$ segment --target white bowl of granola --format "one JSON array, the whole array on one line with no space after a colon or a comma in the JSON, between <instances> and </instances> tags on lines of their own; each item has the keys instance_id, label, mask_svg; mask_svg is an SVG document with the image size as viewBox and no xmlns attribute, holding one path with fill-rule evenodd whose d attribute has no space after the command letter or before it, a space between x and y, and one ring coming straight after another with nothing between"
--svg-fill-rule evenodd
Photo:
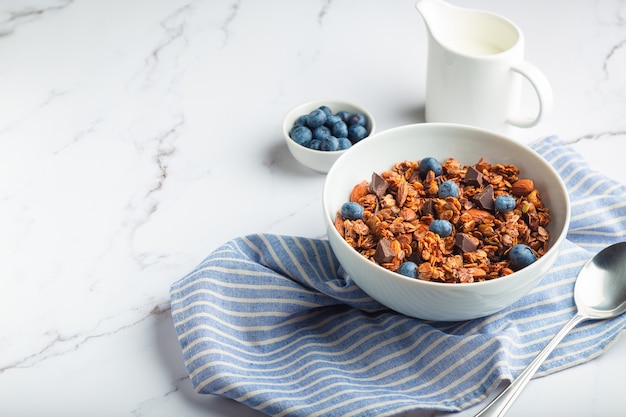
<instances>
[{"instance_id":1,"label":"white bowl of granola","mask_svg":"<svg viewBox=\"0 0 626 417\"><path fill-rule=\"evenodd\" d=\"M566 187L556 171L539 155L527 146L511 139L483 129L453 124L425 123L399 127L375 134L340 157L328 172L323 191L323 207L329 242L342 267L355 283L375 300L397 312L421 319L441 321L458 321L487 316L510 306L534 288L554 263L568 230L570 218L570 205ZM435 227L435 220L448 225L449 230ZM357 203L363 210L353 204L342 213L345 203ZM436 165L427 167L427 158Z\"/></svg>"}]
</instances>

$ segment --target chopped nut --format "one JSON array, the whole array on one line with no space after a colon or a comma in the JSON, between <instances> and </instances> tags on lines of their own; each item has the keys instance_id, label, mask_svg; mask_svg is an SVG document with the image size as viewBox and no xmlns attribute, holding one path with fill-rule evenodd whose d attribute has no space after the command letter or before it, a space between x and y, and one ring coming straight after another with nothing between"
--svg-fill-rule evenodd
<instances>
[{"instance_id":1,"label":"chopped nut","mask_svg":"<svg viewBox=\"0 0 626 417\"><path fill-rule=\"evenodd\" d=\"M401 209L400 210L398 214L398 215L404 219L405 221L410 222L416 220L418 216L417 215L416 211L406 207L405 207Z\"/></svg>"},{"instance_id":2,"label":"chopped nut","mask_svg":"<svg viewBox=\"0 0 626 417\"><path fill-rule=\"evenodd\" d=\"M406 201L407 197L408 197L409 187L408 183L404 181L403 181L399 184L396 196L396 202L399 207L402 207Z\"/></svg>"}]
</instances>

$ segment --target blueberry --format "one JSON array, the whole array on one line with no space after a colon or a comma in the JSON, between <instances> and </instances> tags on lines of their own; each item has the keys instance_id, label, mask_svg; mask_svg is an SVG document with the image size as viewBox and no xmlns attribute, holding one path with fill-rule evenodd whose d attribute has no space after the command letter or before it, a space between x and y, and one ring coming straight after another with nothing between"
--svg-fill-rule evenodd
<instances>
[{"instance_id":1,"label":"blueberry","mask_svg":"<svg viewBox=\"0 0 626 417\"><path fill-rule=\"evenodd\" d=\"M504 213L512 211L515 208L516 204L514 197L507 195L500 195L495 198L494 206L496 211Z\"/></svg>"},{"instance_id":2,"label":"blueberry","mask_svg":"<svg viewBox=\"0 0 626 417\"><path fill-rule=\"evenodd\" d=\"M339 148L339 142L337 138L333 136L329 136L329 137L325 139L321 139L321 143L320 150L325 151L337 151Z\"/></svg>"},{"instance_id":3,"label":"blueberry","mask_svg":"<svg viewBox=\"0 0 626 417\"><path fill-rule=\"evenodd\" d=\"M349 125L348 128L348 137L351 141L353 144L358 142L363 139L368 135L366 128L360 125Z\"/></svg>"},{"instance_id":4,"label":"blueberry","mask_svg":"<svg viewBox=\"0 0 626 417\"><path fill-rule=\"evenodd\" d=\"M309 143L307 147L314 150L321 150L321 140L317 139L312 139Z\"/></svg>"},{"instance_id":5,"label":"blueberry","mask_svg":"<svg viewBox=\"0 0 626 417\"><path fill-rule=\"evenodd\" d=\"M339 117L340 117L341 120L347 123L347 121L351 114L347 111L340 111L335 114Z\"/></svg>"},{"instance_id":6,"label":"blueberry","mask_svg":"<svg viewBox=\"0 0 626 417\"><path fill-rule=\"evenodd\" d=\"M448 220L444 220L436 219L431 222L429 226L429 230L434 233L435 233L444 238L450 236L452 233L452 229L453 229L452 225Z\"/></svg>"},{"instance_id":7,"label":"blueberry","mask_svg":"<svg viewBox=\"0 0 626 417\"><path fill-rule=\"evenodd\" d=\"M313 139L317 139L321 140L326 139L331 136L331 130L327 127L323 125L313 129L312 134Z\"/></svg>"},{"instance_id":8,"label":"blueberry","mask_svg":"<svg viewBox=\"0 0 626 417\"><path fill-rule=\"evenodd\" d=\"M433 171L435 176L438 176L442 174L443 170L441 163L436 159L432 157L426 157L421 160L419 164L418 171L422 179L426 178L429 171Z\"/></svg>"},{"instance_id":9,"label":"blueberry","mask_svg":"<svg viewBox=\"0 0 626 417\"><path fill-rule=\"evenodd\" d=\"M348 138L343 137L339 137L338 139L339 145L338 150L344 150L349 148L353 145L352 144Z\"/></svg>"},{"instance_id":10,"label":"blueberry","mask_svg":"<svg viewBox=\"0 0 626 417\"><path fill-rule=\"evenodd\" d=\"M298 117L294 123L294 126L302 125L306 126L307 125L308 117L307 115L302 115Z\"/></svg>"},{"instance_id":11,"label":"blueberry","mask_svg":"<svg viewBox=\"0 0 626 417\"><path fill-rule=\"evenodd\" d=\"M319 109L314 110L310 113L308 114L307 121L307 126L312 129L314 129L320 126L324 125L324 124L326 120L326 114L323 110L318 108Z\"/></svg>"},{"instance_id":12,"label":"blueberry","mask_svg":"<svg viewBox=\"0 0 626 417\"><path fill-rule=\"evenodd\" d=\"M417 278L417 264L411 261L407 261L403 263L402 263L396 271L398 273L405 276L412 278Z\"/></svg>"},{"instance_id":13,"label":"blueberry","mask_svg":"<svg viewBox=\"0 0 626 417\"><path fill-rule=\"evenodd\" d=\"M331 109L328 106L324 105L323 105L318 108L321 110L325 113L326 117L331 116L333 113Z\"/></svg>"},{"instance_id":14,"label":"blueberry","mask_svg":"<svg viewBox=\"0 0 626 417\"><path fill-rule=\"evenodd\" d=\"M292 129L290 133L290 137L297 143L303 146L307 146L309 142L310 142L312 138L312 134L311 130L307 127L302 125L297 125Z\"/></svg>"},{"instance_id":15,"label":"blueberry","mask_svg":"<svg viewBox=\"0 0 626 417\"><path fill-rule=\"evenodd\" d=\"M453 181L449 180L444 182L439 185L438 193L438 197L440 198L453 197L457 198L459 194L459 190L458 185Z\"/></svg>"},{"instance_id":16,"label":"blueberry","mask_svg":"<svg viewBox=\"0 0 626 417\"><path fill-rule=\"evenodd\" d=\"M341 216L346 219L353 220L362 219L364 211L363 207L359 204L355 202L345 202L341 207L340 212Z\"/></svg>"},{"instance_id":17,"label":"blueberry","mask_svg":"<svg viewBox=\"0 0 626 417\"><path fill-rule=\"evenodd\" d=\"M333 125L338 122L343 122L343 121L339 116L335 115L327 115L325 126L332 128Z\"/></svg>"},{"instance_id":18,"label":"blueberry","mask_svg":"<svg viewBox=\"0 0 626 417\"><path fill-rule=\"evenodd\" d=\"M356 125L365 126L367 121L367 118L361 113L354 113L349 116L346 122L349 125Z\"/></svg>"},{"instance_id":19,"label":"blueberry","mask_svg":"<svg viewBox=\"0 0 626 417\"><path fill-rule=\"evenodd\" d=\"M518 270L523 268L533 263L537 258L533 250L528 246L524 244L515 244L511 249L508 255L510 263L514 270Z\"/></svg>"},{"instance_id":20,"label":"blueberry","mask_svg":"<svg viewBox=\"0 0 626 417\"><path fill-rule=\"evenodd\" d=\"M332 125L331 129L333 136L340 138L348 138L348 128L345 122L344 122L340 120L333 125Z\"/></svg>"}]
</instances>

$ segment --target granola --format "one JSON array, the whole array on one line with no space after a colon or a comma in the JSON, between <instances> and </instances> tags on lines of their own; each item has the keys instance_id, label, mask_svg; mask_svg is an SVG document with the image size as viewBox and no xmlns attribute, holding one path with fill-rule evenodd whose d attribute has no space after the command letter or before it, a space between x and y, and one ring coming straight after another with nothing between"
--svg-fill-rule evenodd
<instances>
[{"instance_id":1,"label":"granola","mask_svg":"<svg viewBox=\"0 0 626 417\"><path fill-rule=\"evenodd\" d=\"M450 158L441 164L442 170L438 176L430 169L424 175L419 172L420 161L405 161L396 163L391 170L372 174L372 179L355 185L350 194L349 201L360 204L364 208L362 218L352 220L345 218L338 212L335 221L335 227L348 244L366 258L392 271L397 271L405 261L416 263L416 277L421 280L449 283L468 283L495 279L513 273L516 269L507 255L514 245L523 244L531 248L537 259L547 252L550 236L546 227L550 221L550 214L532 180L520 177L519 169L513 164L491 164L482 158L474 165L464 166L456 159ZM445 238L429 229L434 219L448 220L452 225L452 233ZM515 199L514 209L505 212L495 209L493 200L502 195L510 196ZM441 198L438 193L440 184L452 180L458 187L458 195Z\"/></svg>"}]
</instances>

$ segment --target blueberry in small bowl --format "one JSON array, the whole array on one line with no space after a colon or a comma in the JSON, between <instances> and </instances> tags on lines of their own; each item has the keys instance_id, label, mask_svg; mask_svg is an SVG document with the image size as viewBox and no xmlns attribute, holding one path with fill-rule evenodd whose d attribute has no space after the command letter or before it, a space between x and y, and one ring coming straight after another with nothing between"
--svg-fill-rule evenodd
<instances>
[{"instance_id":1,"label":"blueberry in small bowl","mask_svg":"<svg viewBox=\"0 0 626 417\"><path fill-rule=\"evenodd\" d=\"M375 130L375 121L371 113L363 107L347 101L332 99L308 101L293 108L285 115L282 125L283 136L291 153L298 162L319 173L326 173L337 159L354 145L374 134Z\"/></svg>"}]
</instances>

